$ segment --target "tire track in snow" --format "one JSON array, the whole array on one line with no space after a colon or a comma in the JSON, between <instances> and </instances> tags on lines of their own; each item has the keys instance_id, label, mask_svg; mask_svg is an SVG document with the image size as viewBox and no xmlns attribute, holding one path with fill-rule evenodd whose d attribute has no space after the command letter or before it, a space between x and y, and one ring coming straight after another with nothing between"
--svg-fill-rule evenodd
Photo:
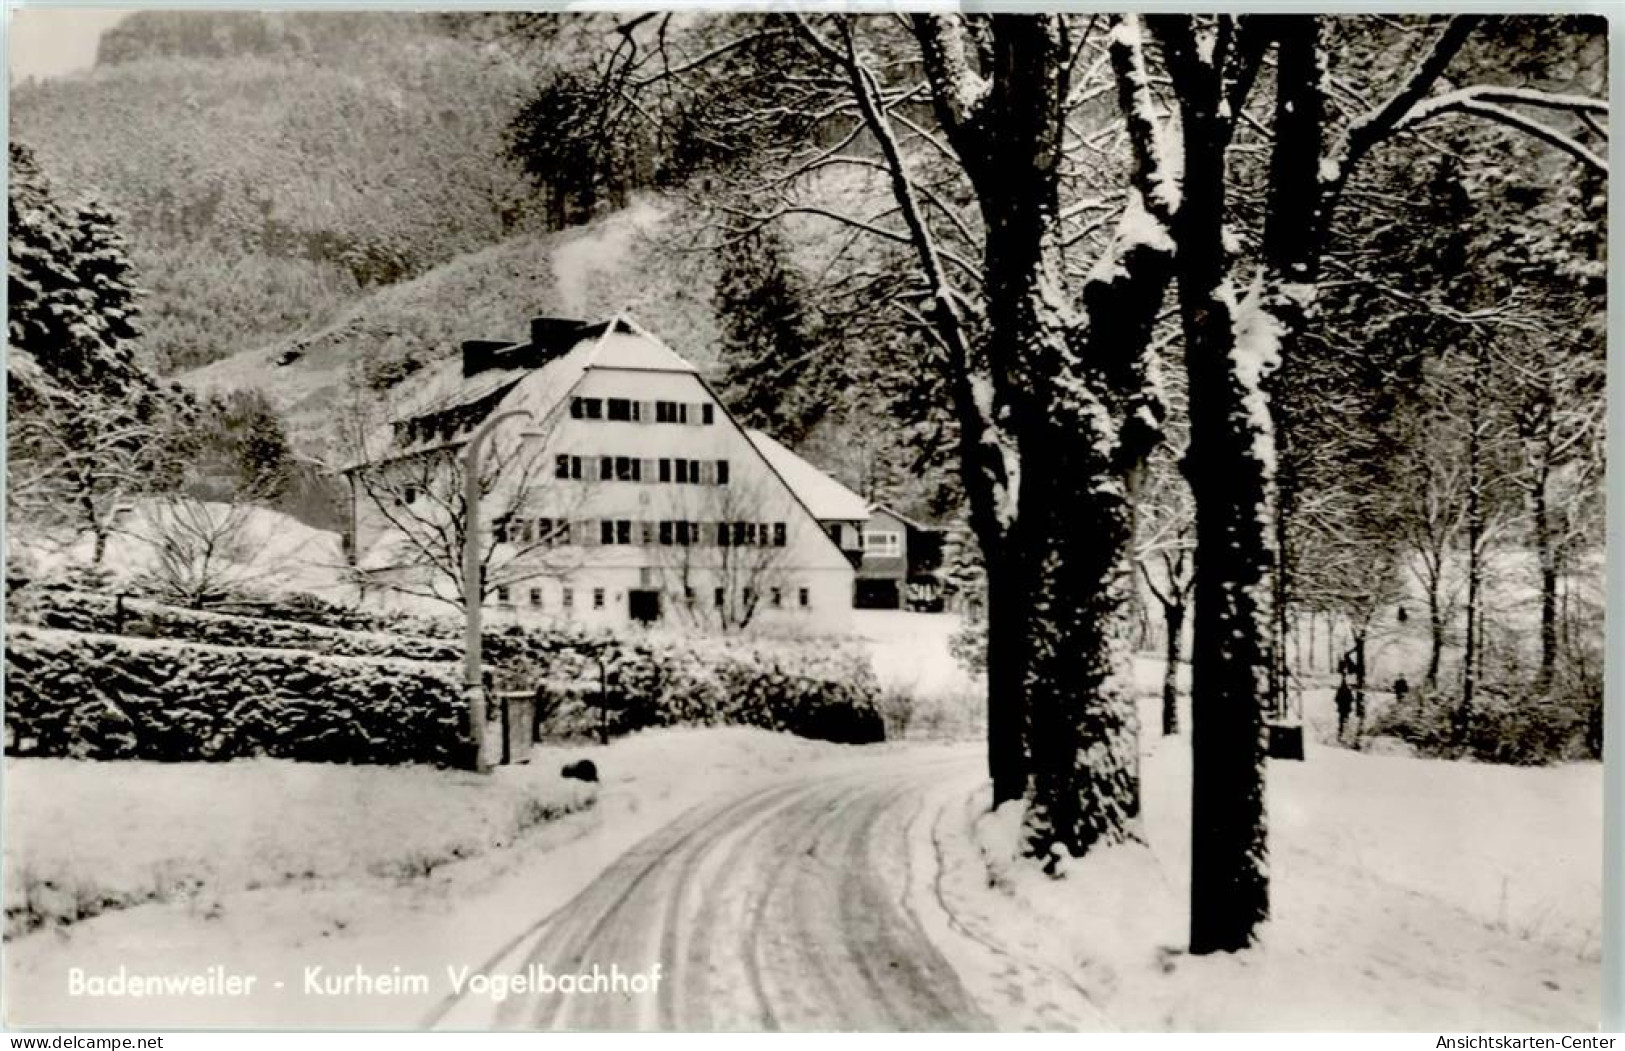
<instances>
[{"instance_id":1,"label":"tire track in snow","mask_svg":"<svg viewBox=\"0 0 1625 1051\"><path fill-rule=\"evenodd\" d=\"M941 837L981 780L979 761L971 754L898 750L695 808L618 859L589 887L489 962L494 970L517 970L532 962L555 974L618 966L624 971L645 971L658 960L663 970L658 994L530 995L512 997L493 1011L496 1028L591 1030L986 1030L993 1027L985 992L974 997L943 950L951 941L957 961L968 951L1017 963L976 918L955 916L955 896L944 893Z\"/></svg>"}]
</instances>

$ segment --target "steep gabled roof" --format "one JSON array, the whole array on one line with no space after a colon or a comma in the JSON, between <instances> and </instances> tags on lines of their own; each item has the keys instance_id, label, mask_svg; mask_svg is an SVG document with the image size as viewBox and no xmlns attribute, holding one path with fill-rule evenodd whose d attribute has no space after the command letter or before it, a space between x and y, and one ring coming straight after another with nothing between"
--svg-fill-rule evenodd
<instances>
[{"instance_id":1,"label":"steep gabled roof","mask_svg":"<svg viewBox=\"0 0 1625 1051\"><path fill-rule=\"evenodd\" d=\"M628 370L697 373L697 369L649 331L623 315L618 317L594 342L587 366Z\"/></svg>"},{"instance_id":2,"label":"steep gabled roof","mask_svg":"<svg viewBox=\"0 0 1625 1051\"><path fill-rule=\"evenodd\" d=\"M869 507L864 499L821 470L761 431L747 430L747 437L813 515L819 521L863 521L869 516Z\"/></svg>"}]
</instances>

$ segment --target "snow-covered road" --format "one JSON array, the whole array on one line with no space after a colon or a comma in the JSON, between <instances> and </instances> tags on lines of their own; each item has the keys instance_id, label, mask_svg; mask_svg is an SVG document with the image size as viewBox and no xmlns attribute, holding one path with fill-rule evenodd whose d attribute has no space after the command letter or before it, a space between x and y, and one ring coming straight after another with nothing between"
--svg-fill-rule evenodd
<instances>
[{"instance_id":1,"label":"snow-covered road","mask_svg":"<svg viewBox=\"0 0 1625 1051\"><path fill-rule=\"evenodd\" d=\"M753 788L695 808L624 855L595 882L484 968L490 974L522 972L530 965L556 975L589 971L595 966L647 973L658 963L662 979L651 993L516 996L496 1005L467 1000L448 1006L442 1025L487 1024L505 1028L717 1030L977 1030L991 1025L923 925L950 919L940 897L924 893L938 874L920 872L913 846L929 834L943 808L977 790L985 774L976 750L930 751L920 755L898 752L838 772L814 771L785 783Z\"/></svg>"}]
</instances>

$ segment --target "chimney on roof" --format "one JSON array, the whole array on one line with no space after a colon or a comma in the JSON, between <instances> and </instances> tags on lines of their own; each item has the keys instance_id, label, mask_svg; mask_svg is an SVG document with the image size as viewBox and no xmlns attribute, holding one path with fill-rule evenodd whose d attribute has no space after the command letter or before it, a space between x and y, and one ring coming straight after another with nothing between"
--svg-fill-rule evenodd
<instances>
[{"instance_id":1,"label":"chimney on roof","mask_svg":"<svg viewBox=\"0 0 1625 1051\"><path fill-rule=\"evenodd\" d=\"M539 368L566 353L592 332L593 325L579 320L548 317L533 317L530 323L530 340L520 345L508 341L468 340L462 343L463 373L465 378L493 368Z\"/></svg>"},{"instance_id":2,"label":"chimney on roof","mask_svg":"<svg viewBox=\"0 0 1625 1051\"><path fill-rule=\"evenodd\" d=\"M465 378L470 377L497 366L499 352L513 344L506 341L478 340L465 340L462 344L462 371Z\"/></svg>"}]
</instances>

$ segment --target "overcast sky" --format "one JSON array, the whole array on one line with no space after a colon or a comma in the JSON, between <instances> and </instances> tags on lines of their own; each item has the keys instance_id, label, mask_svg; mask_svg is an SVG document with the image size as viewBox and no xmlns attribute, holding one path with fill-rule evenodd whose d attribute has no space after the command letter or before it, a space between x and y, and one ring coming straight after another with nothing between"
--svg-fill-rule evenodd
<instances>
[{"instance_id":1,"label":"overcast sky","mask_svg":"<svg viewBox=\"0 0 1625 1051\"><path fill-rule=\"evenodd\" d=\"M126 9L98 9L26 8L9 10L9 58L11 79L20 80L32 76L53 76L89 68L93 64L100 33L131 12Z\"/></svg>"}]
</instances>

